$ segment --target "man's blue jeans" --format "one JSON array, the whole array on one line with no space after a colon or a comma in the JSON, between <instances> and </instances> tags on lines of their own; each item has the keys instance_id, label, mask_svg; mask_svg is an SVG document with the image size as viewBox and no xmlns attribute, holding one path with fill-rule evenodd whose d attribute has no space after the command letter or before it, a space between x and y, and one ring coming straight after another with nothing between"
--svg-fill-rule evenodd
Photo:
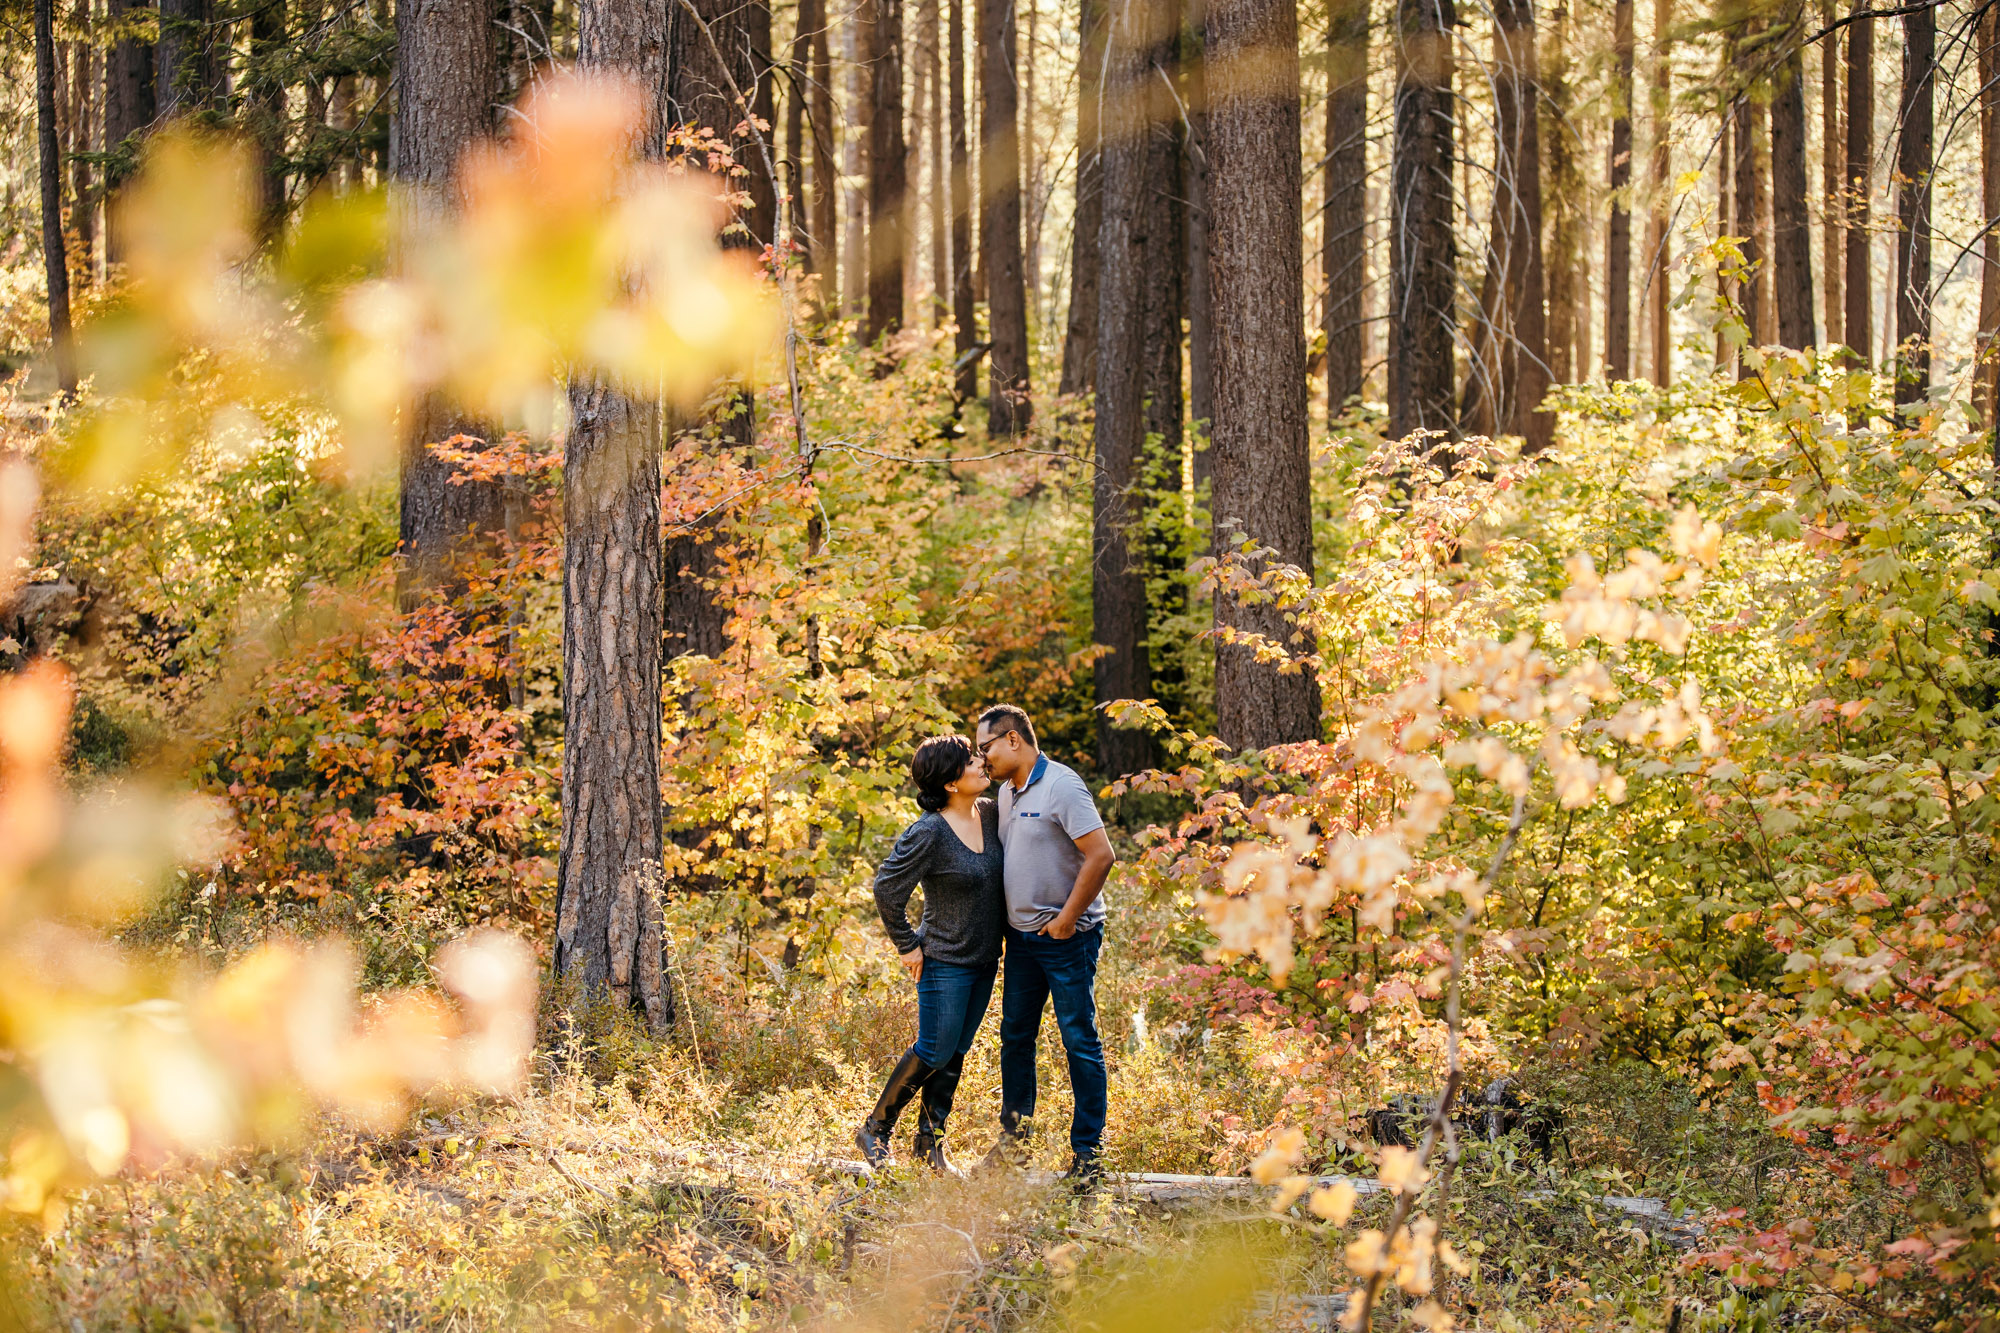
<instances>
[{"instance_id":1,"label":"man's blue jeans","mask_svg":"<svg viewBox=\"0 0 2000 1333\"><path fill-rule=\"evenodd\" d=\"M1071 1132L1071 1149L1080 1159L1098 1156L1107 1113L1108 1080L1096 1021L1094 983L1104 929L1101 925L1063 940L1007 928L1001 1028L1002 1124L1010 1133L1035 1112L1037 1096L1036 1048L1044 1008L1051 1000L1065 1050L1075 1103Z\"/></svg>"},{"instance_id":2,"label":"man's blue jeans","mask_svg":"<svg viewBox=\"0 0 2000 1333\"><path fill-rule=\"evenodd\" d=\"M978 966L955 965L925 958L917 985L918 1009L918 1036L914 1048L920 1061L933 1069L939 1068L970 1049L990 1001L997 966L994 962Z\"/></svg>"}]
</instances>

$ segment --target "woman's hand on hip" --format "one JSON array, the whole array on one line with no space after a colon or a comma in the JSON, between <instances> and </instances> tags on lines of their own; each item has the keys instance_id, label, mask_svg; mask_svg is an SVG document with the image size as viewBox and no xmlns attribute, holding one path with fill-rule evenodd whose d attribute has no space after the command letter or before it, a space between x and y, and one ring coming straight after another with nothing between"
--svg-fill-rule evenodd
<instances>
[{"instance_id":1,"label":"woman's hand on hip","mask_svg":"<svg viewBox=\"0 0 2000 1333\"><path fill-rule=\"evenodd\" d=\"M914 981L920 981L924 958L921 946L900 956L901 963L910 974Z\"/></svg>"}]
</instances>

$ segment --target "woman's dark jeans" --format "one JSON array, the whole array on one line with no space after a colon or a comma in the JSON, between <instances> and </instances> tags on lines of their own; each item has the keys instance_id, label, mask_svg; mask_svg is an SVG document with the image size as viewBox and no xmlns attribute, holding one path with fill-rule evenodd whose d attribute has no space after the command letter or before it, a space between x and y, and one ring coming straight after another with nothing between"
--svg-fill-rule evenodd
<instances>
[{"instance_id":1,"label":"woman's dark jeans","mask_svg":"<svg viewBox=\"0 0 2000 1333\"><path fill-rule=\"evenodd\" d=\"M918 1005L918 1037L913 1049L925 1065L935 1070L970 1049L989 1004L997 970L997 961L976 966L957 965L925 958L917 985Z\"/></svg>"},{"instance_id":2,"label":"woman's dark jeans","mask_svg":"<svg viewBox=\"0 0 2000 1333\"><path fill-rule=\"evenodd\" d=\"M1091 1160L1099 1153L1108 1107L1108 1080L1096 1021L1094 983L1104 927L1080 930L1066 941L1039 934L1026 934L1009 926L1006 932L1006 973L1003 991L1001 1030L1002 1124L1010 1132L1035 1112L1037 1096L1036 1047L1044 1008L1052 1003L1065 1050L1075 1103L1070 1138L1072 1150L1079 1159Z\"/></svg>"}]
</instances>

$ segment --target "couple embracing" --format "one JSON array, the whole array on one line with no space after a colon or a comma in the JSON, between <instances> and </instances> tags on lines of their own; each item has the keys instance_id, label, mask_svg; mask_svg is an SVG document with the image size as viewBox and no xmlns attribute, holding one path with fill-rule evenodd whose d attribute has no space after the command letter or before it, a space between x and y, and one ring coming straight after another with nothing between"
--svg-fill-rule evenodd
<instances>
[{"instance_id":1,"label":"couple embracing","mask_svg":"<svg viewBox=\"0 0 2000 1333\"><path fill-rule=\"evenodd\" d=\"M1028 714L1013 705L995 705L980 715L975 737L935 736L917 747L911 773L924 814L902 833L877 875L873 891L887 933L917 985L918 1037L896 1066L855 1138L870 1165L887 1162L892 1129L911 1099L921 1097L914 1153L940 1173L954 1170L945 1155L945 1127L967 1054L988 1006L1004 949L1001 1013L1002 1132L987 1163L1022 1161L1037 1101L1036 1048L1044 1010L1052 1004L1066 1053L1075 1104L1071 1130L1072 1163L1065 1177L1081 1189L1095 1185L1107 1108L1107 1075L1096 1023L1094 984L1106 913L1099 896L1115 857L1089 790L1075 771L1040 752ZM925 899L922 921L911 927L905 909L919 883Z\"/></svg>"}]
</instances>

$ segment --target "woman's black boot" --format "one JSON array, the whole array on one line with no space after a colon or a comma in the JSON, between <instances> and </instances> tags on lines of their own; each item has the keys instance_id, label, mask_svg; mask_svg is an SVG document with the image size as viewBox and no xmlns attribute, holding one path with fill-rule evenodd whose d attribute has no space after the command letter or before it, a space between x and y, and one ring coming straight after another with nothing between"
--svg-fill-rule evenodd
<instances>
[{"instance_id":1,"label":"woman's black boot","mask_svg":"<svg viewBox=\"0 0 2000 1333\"><path fill-rule=\"evenodd\" d=\"M855 1140L866 1162L874 1168L888 1162L890 1155L889 1140L902 1110L935 1071L920 1059L913 1047L904 1054L892 1071L875 1107L856 1132Z\"/></svg>"},{"instance_id":2,"label":"woman's black boot","mask_svg":"<svg viewBox=\"0 0 2000 1333\"><path fill-rule=\"evenodd\" d=\"M962 1076L964 1056L960 1054L936 1070L930 1079L923 1084L920 1115L913 1146L914 1155L937 1173L954 1176L963 1174L946 1156L944 1143L946 1121L952 1108L956 1089Z\"/></svg>"}]
</instances>

